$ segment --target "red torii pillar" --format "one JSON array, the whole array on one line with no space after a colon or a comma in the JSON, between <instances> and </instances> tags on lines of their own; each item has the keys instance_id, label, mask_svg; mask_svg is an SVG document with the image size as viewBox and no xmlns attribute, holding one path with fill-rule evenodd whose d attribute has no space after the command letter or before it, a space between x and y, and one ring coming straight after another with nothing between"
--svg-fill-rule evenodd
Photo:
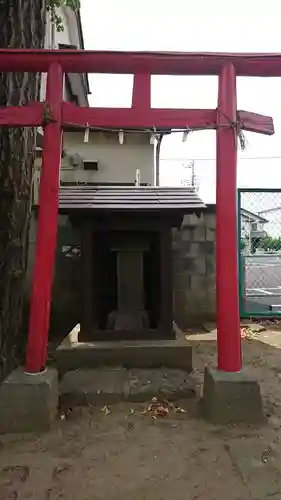
<instances>
[{"instance_id":1,"label":"red torii pillar","mask_svg":"<svg viewBox=\"0 0 281 500\"><path fill-rule=\"evenodd\" d=\"M0 71L48 71L47 102L43 104L36 103L21 107L0 108L0 126L44 126L44 143L40 192L38 230L30 310L29 334L26 356L26 372L37 373L45 368L49 325L51 290L53 275L58 216L59 175L61 152L61 129L71 126L116 129L145 129L154 130L184 128L188 125L190 129L217 129L217 304L218 326L218 369L227 372L238 372L241 367L240 327L239 322L236 181L236 169L237 155L236 151L237 119L242 129L269 135L274 133L272 118L243 111L236 112L236 77L234 67L238 67L240 74L255 76L262 75L261 70L262 65L274 76L281 74L278 61L267 56L259 57L256 63L253 55L237 55L163 54L107 53L80 51L50 51L0 50ZM130 109L84 108L63 102L62 82L64 71L76 72L98 71L110 73L110 67L121 73L136 73L132 105ZM217 110L192 110L150 109L150 74L219 74L219 101Z\"/></svg>"},{"instance_id":2,"label":"red torii pillar","mask_svg":"<svg viewBox=\"0 0 281 500\"><path fill-rule=\"evenodd\" d=\"M62 137L61 118L61 103L63 99L63 74L61 66L54 62L50 67L47 76L47 85L46 96L47 102L46 113L50 113L51 121L45 124L44 129L42 160L42 169L40 183L40 199L35 260L34 266L30 307L29 332L26 354L26 373L36 373L44 369L46 363L51 301L51 293L54 268L57 236L59 191L59 181L61 158Z\"/></svg>"},{"instance_id":3,"label":"red torii pillar","mask_svg":"<svg viewBox=\"0 0 281 500\"><path fill-rule=\"evenodd\" d=\"M239 302L238 267L237 208L237 109L236 84L236 73L232 64L224 67L219 76L217 129L216 182L216 282L217 304L217 333L218 369L223 371L234 372L240 371L242 365Z\"/></svg>"}]
</instances>

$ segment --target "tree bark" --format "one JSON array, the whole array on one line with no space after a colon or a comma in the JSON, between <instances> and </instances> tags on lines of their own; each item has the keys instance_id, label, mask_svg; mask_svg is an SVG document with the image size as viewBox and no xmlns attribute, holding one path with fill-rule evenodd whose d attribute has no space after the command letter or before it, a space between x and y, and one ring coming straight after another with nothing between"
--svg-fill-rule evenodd
<instances>
[{"instance_id":1,"label":"tree bark","mask_svg":"<svg viewBox=\"0 0 281 500\"><path fill-rule=\"evenodd\" d=\"M31 184L33 164L35 151L36 129L0 128L0 381L17 364L17 349L24 340L21 334L24 297L25 274L27 261L29 223L31 204ZM45 0L0 0L0 48L43 48L45 33L46 5ZM30 101L39 99L41 76L27 73L0 73L0 106L22 105Z\"/></svg>"}]
</instances>

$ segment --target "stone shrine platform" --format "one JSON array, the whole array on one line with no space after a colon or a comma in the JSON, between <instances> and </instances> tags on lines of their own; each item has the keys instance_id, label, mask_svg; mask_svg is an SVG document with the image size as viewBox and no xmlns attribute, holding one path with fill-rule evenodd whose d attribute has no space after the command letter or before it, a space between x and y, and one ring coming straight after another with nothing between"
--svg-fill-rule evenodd
<instances>
[{"instance_id":1,"label":"stone shrine platform","mask_svg":"<svg viewBox=\"0 0 281 500\"><path fill-rule=\"evenodd\" d=\"M134 368L157 368L164 367L174 369L180 369L190 373L192 370L192 347L175 323L174 328L176 335L176 340L111 341L99 342L79 342L79 338L80 324L75 327L57 348L55 353L56 365L60 374L64 374L67 370L90 369L106 366L121 367L129 369Z\"/></svg>"}]
</instances>

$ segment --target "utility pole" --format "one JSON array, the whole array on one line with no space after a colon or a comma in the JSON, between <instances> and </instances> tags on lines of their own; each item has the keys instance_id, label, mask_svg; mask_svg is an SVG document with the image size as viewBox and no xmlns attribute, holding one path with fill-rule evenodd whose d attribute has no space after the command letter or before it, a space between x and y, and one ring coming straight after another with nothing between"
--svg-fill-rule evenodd
<instances>
[{"instance_id":1,"label":"utility pole","mask_svg":"<svg viewBox=\"0 0 281 500\"><path fill-rule=\"evenodd\" d=\"M252 251L252 222L250 218L249 219L249 252L250 254L254 253Z\"/></svg>"},{"instance_id":2,"label":"utility pole","mask_svg":"<svg viewBox=\"0 0 281 500\"><path fill-rule=\"evenodd\" d=\"M195 164L195 162L194 160L190 160L186 165L183 164L184 169L188 170L189 168L191 171L191 176L188 175L189 178L187 179L185 178L181 180L182 185L194 187L195 189L196 185Z\"/></svg>"},{"instance_id":3,"label":"utility pole","mask_svg":"<svg viewBox=\"0 0 281 500\"><path fill-rule=\"evenodd\" d=\"M191 173L191 186L194 187L195 187L195 162L193 159L190 163Z\"/></svg>"}]
</instances>

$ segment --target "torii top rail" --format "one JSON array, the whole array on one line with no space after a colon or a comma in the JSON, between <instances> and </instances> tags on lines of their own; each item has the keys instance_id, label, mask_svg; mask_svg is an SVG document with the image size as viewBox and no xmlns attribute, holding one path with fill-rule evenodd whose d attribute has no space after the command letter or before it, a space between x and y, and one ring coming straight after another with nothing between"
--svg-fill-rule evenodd
<instances>
[{"instance_id":1,"label":"torii top rail","mask_svg":"<svg viewBox=\"0 0 281 500\"><path fill-rule=\"evenodd\" d=\"M274 133L272 118L244 111L237 111L236 76L246 76L281 77L281 54L260 54L112 52L67 50L63 51L46 50L0 49L0 72L48 72L46 101L42 103L30 103L25 106L0 108L0 126L44 126L44 132L38 227L30 311L29 334L26 358L26 371L36 373L45 368L48 337L51 290L56 242L62 129L72 127L90 127L98 129L145 129L158 130L170 128L217 129L217 227L216 250L218 341L218 369L235 372L241 370L241 351L238 282L237 214L236 195L237 131L242 129L269 135ZM87 73L101 73L134 74L134 82L131 108L91 108L75 106L63 101L63 73ZM150 104L151 86L151 75L219 75L218 106L216 110L206 109L153 109Z\"/></svg>"},{"instance_id":2,"label":"torii top rail","mask_svg":"<svg viewBox=\"0 0 281 500\"><path fill-rule=\"evenodd\" d=\"M147 73L153 75L218 75L225 65L234 64L236 76L271 77L281 77L281 54L275 53L268 54L260 53L204 53L164 52L128 52L69 50L60 51L54 50L0 49L1 71L47 72L50 64L57 62L64 72L81 73L105 73L126 74Z\"/></svg>"}]
</instances>

